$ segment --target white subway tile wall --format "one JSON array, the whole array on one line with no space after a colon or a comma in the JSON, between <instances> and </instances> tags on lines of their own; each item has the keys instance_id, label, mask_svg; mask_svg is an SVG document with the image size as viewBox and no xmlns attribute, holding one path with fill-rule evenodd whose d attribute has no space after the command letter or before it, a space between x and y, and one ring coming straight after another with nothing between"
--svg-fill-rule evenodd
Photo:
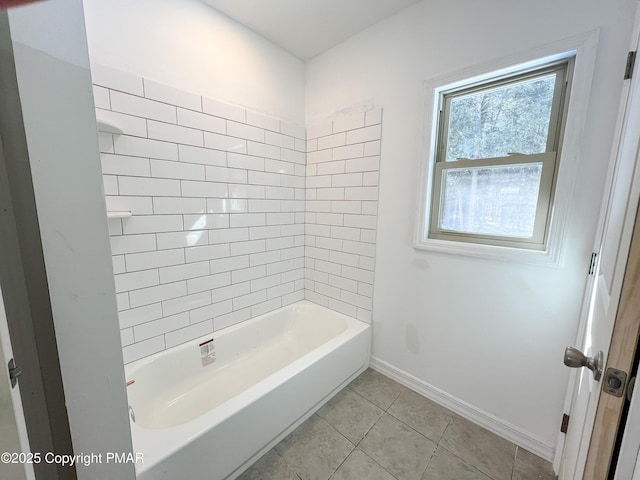
<instances>
[{"instance_id":1,"label":"white subway tile wall","mask_svg":"<svg viewBox=\"0 0 640 480\"><path fill-rule=\"evenodd\" d=\"M108 68L93 65L94 96L102 118L117 124L123 131L122 135L99 132L107 210L132 211L132 217L109 220L124 359L127 363L303 299L304 289L306 144L304 127ZM371 223L353 220L354 230L367 227ZM369 138L369 131L354 135L358 138ZM356 297L342 300L357 306Z\"/></svg>"},{"instance_id":2,"label":"white subway tile wall","mask_svg":"<svg viewBox=\"0 0 640 480\"><path fill-rule=\"evenodd\" d=\"M382 120L382 109L341 116L307 128L305 235L305 298L363 321L370 322L372 313L378 190Z\"/></svg>"},{"instance_id":3,"label":"white subway tile wall","mask_svg":"<svg viewBox=\"0 0 640 480\"><path fill-rule=\"evenodd\" d=\"M92 66L95 100L101 117L123 129L123 135L99 133L107 210L131 211L133 217L109 220L109 226L124 358L128 363L305 298L364 321L371 322L382 118L381 109L341 116L308 128L233 105L202 97L106 67Z\"/></svg>"}]
</instances>

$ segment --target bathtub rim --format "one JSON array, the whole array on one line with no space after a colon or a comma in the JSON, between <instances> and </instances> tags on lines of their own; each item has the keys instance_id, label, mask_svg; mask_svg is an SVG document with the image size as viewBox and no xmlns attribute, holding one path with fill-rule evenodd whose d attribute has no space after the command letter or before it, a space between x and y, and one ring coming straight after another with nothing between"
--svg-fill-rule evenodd
<instances>
[{"instance_id":1,"label":"bathtub rim","mask_svg":"<svg viewBox=\"0 0 640 480\"><path fill-rule=\"evenodd\" d=\"M124 364L126 382L130 380L129 376L136 371L153 362L160 358L173 354L177 351L193 347L194 344L198 344L209 339L228 334L249 326L254 324L267 317L286 310L291 310L297 306L311 306L330 311L337 316L345 318L349 321L354 320L365 325L371 326L371 324L316 303L303 299L262 314L258 316L226 327L171 347L134 361Z\"/></svg>"},{"instance_id":2,"label":"bathtub rim","mask_svg":"<svg viewBox=\"0 0 640 480\"><path fill-rule=\"evenodd\" d=\"M363 365L339 387L318 401L306 414L284 430L283 434L276 436L280 440L310 416L342 388L368 367L371 349L372 325L368 323L306 300L302 300L266 313L252 319L225 328L125 365L125 373L127 378L141 368L148 365L157 359L194 346L217 335L238 330L285 310L292 310L297 306L309 305L345 319L347 324L345 330L295 360L252 385L245 390L211 410L183 424L164 428L147 428L138 425L130 419L130 427L134 449L142 444L146 447L166 438L169 442L161 442L162 447L147 460L148 452L143 452L146 458L144 463L136 464L136 475L154 467L166 458L182 449L187 444L200 438L217 425L253 403L302 371L329 354L337 348L361 335L368 335L366 359ZM248 461L243 464L245 470L249 466ZM236 470L239 476L242 471L239 466ZM269 445L276 445L273 440ZM253 456L253 461L260 457ZM232 473L228 478L235 478ZM177 437L179 441L171 441Z\"/></svg>"}]
</instances>

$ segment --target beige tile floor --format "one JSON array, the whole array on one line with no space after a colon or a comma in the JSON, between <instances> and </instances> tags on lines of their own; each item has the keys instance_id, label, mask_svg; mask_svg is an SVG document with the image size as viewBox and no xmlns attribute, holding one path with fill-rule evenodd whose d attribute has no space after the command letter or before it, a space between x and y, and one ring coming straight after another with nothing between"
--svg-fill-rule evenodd
<instances>
[{"instance_id":1,"label":"beige tile floor","mask_svg":"<svg viewBox=\"0 0 640 480\"><path fill-rule=\"evenodd\" d=\"M370 368L357 378L298 428L277 445L240 476L240 480L549 480L556 479L550 463L479 427Z\"/></svg>"}]
</instances>

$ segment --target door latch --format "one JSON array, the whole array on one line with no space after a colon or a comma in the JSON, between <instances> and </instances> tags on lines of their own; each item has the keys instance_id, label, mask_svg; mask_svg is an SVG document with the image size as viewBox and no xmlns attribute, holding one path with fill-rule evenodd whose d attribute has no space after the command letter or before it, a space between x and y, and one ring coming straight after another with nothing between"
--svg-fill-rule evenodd
<instances>
[{"instance_id":1,"label":"door latch","mask_svg":"<svg viewBox=\"0 0 640 480\"><path fill-rule=\"evenodd\" d=\"M606 370L604 381L602 382L603 386L603 391L607 393L616 397L622 397L626 386L627 374L626 372L611 367Z\"/></svg>"}]
</instances>

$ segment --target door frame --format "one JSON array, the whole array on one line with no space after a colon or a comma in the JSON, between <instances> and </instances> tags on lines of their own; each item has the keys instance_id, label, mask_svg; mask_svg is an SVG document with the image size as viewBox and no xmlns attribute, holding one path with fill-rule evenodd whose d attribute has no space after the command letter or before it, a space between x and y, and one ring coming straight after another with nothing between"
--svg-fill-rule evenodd
<instances>
[{"instance_id":1,"label":"door frame","mask_svg":"<svg viewBox=\"0 0 640 480\"><path fill-rule=\"evenodd\" d=\"M612 322L611 341L604 369L632 362L637 337L633 337L634 345L629 359L629 347L624 345L622 336L629 335L629 320L618 317L623 309L622 302L630 296L623 292L626 268L633 262L630 256L632 247L640 251L640 231L635 238L636 244L632 244L632 235L636 226L636 216L640 194L640 161L638 147L640 139L640 115L633 113L640 111L640 65L630 80L624 82L608 170L593 251L600 257L604 234L611 221L610 208L614 203L618 203L618 212L623 213L622 217L612 221L618 221L619 239L617 256L611 260L615 268L609 289L610 295L606 300L611 306L609 310L616 317ZM593 424L584 426L583 438L587 434L588 448L581 447L578 463L580 469L584 466L584 479L602 480L607 475L602 473L602 458L611 458L615 439L615 431L606 440L599 437L609 430L611 421L602 393L600 383L598 383L599 397ZM581 344L586 333L591 293L599 277L597 267L594 275L590 276L587 282L577 337L577 344ZM570 414L576 385L580 371L572 370L565 400L564 412ZM636 13L629 51L640 51L640 8ZM554 467L558 472L563 458L565 435L559 432ZM624 149L632 148L633 155L629 155ZM616 398L605 393L606 397ZM640 327L640 318L636 330ZM606 461L607 470L610 464Z\"/></svg>"},{"instance_id":2,"label":"door frame","mask_svg":"<svg viewBox=\"0 0 640 480\"><path fill-rule=\"evenodd\" d=\"M637 198L632 198L636 205L636 212L631 243L629 251L614 325L614 329L605 368L616 368L630 374L634 359L640 325L640 317L637 313L640 308L640 212L637 208ZM596 480L606 478L609 471L626 396L627 383L622 397L617 397L604 393L600 387L599 400L589 446L583 480Z\"/></svg>"},{"instance_id":3,"label":"door frame","mask_svg":"<svg viewBox=\"0 0 640 480\"><path fill-rule=\"evenodd\" d=\"M73 449L63 386L41 238L20 99L7 11L0 9L0 114L0 135L3 141L0 145L4 153L0 158L0 280L12 349L16 363L24 371L20 381L22 402L30 445L33 452L64 454L73 454ZM76 468L41 462L33 465L37 478L76 479Z\"/></svg>"}]
</instances>

